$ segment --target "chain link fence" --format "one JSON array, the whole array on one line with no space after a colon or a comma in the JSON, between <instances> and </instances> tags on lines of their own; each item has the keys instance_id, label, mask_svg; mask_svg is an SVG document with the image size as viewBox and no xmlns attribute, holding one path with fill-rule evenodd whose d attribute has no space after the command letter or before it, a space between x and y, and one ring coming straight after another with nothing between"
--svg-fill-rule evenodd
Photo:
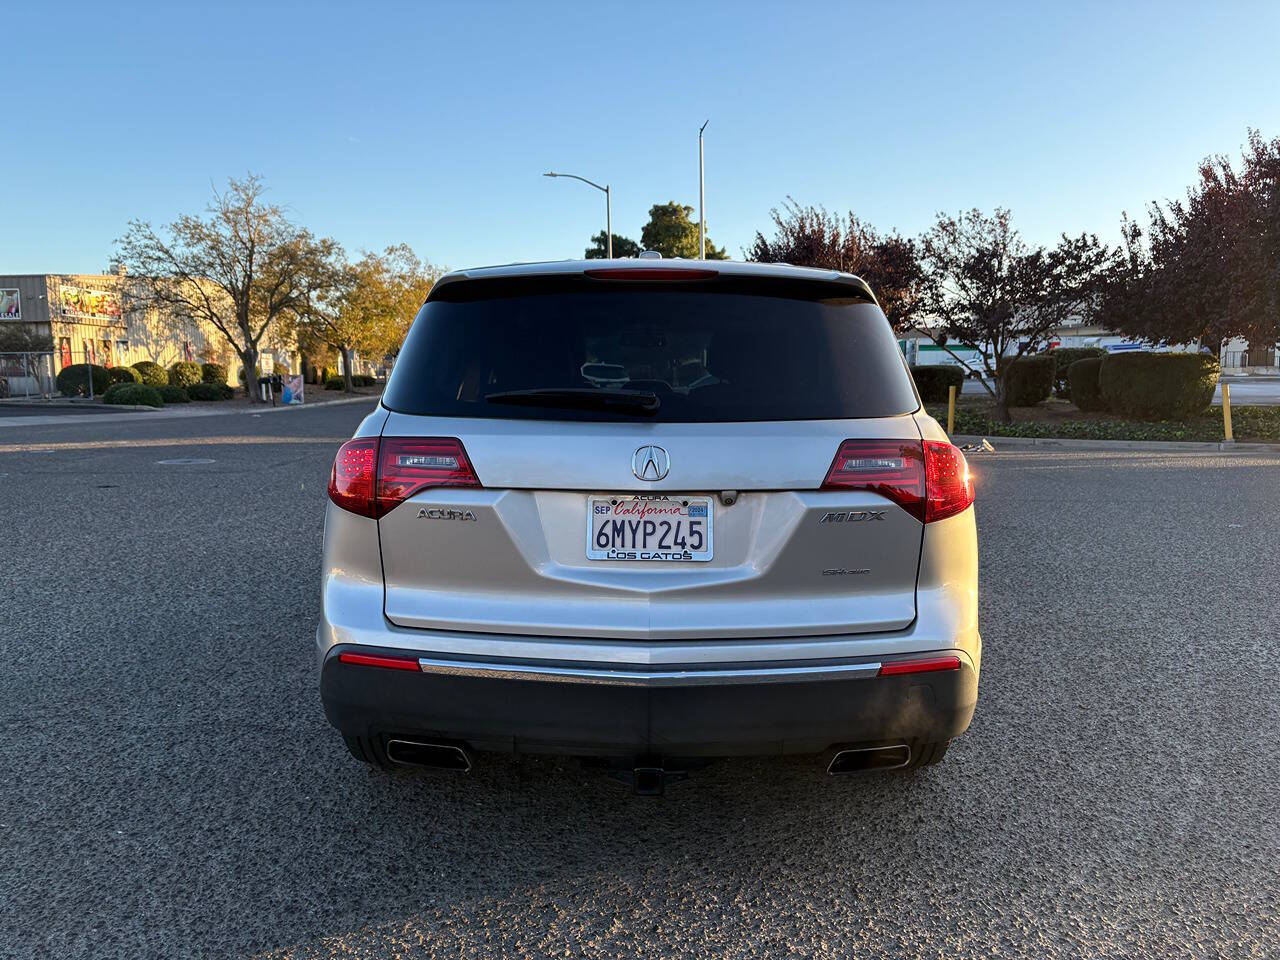
<instances>
[{"instance_id":1,"label":"chain link fence","mask_svg":"<svg viewBox=\"0 0 1280 960\"><path fill-rule=\"evenodd\" d=\"M12 353L0 353L0 399L17 398L38 399L50 399L56 392L54 376L54 354L50 352L16 352Z\"/></svg>"}]
</instances>

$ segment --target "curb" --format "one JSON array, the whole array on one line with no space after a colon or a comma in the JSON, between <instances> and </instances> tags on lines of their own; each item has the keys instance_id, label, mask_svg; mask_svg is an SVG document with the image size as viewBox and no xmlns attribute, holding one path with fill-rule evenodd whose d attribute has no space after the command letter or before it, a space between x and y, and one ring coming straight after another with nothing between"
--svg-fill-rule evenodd
<instances>
[{"instance_id":1,"label":"curb","mask_svg":"<svg viewBox=\"0 0 1280 960\"><path fill-rule=\"evenodd\" d=\"M318 402L310 404L292 405L267 406L262 409L256 409L250 408L237 411L216 411L222 412L238 413L242 415L299 410L314 409L372 401L380 402L381 394L375 395L365 395L335 400Z\"/></svg>"},{"instance_id":2,"label":"curb","mask_svg":"<svg viewBox=\"0 0 1280 960\"><path fill-rule=\"evenodd\" d=\"M953 435L952 441L958 443L975 443L985 439L998 449L1003 446L1018 447L1043 447L1078 450L1119 450L1185 452L1237 452L1241 453L1262 452L1280 453L1280 443L1205 441L1138 441L1064 438L1038 438L968 435Z\"/></svg>"}]
</instances>

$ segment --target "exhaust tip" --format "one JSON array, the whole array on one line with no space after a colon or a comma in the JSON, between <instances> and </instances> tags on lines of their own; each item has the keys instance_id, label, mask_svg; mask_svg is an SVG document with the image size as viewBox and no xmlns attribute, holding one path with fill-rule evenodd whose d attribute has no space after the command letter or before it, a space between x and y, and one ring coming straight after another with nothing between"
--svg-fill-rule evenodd
<instances>
[{"instance_id":1,"label":"exhaust tip","mask_svg":"<svg viewBox=\"0 0 1280 960\"><path fill-rule=\"evenodd\" d=\"M907 766L911 759L911 749L906 743L886 746L841 749L834 754L827 768L827 773L831 775L873 772L896 769Z\"/></svg>"},{"instance_id":2,"label":"exhaust tip","mask_svg":"<svg viewBox=\"0 0 1280 960\"><path fill-rule=\"evenodd\" d=\"M472 766L471 754L462 746L401 739L389 739L386 743L386 755L391 762L400 765L422 767L468 773Z\"/></svg>"}]
</instances>

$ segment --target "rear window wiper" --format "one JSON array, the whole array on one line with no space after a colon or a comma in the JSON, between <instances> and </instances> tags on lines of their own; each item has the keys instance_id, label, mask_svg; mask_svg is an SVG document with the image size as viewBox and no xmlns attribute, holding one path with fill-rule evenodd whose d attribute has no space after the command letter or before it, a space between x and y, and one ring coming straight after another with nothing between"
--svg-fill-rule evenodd
<instances>
[{"instance_id":1,"label":"rear window wiper","mask_svg":"<svg viewBox=\"0 0 1280 960\"><path fill-rule=\"evenodd\" d=\"M643 414L655 414L661 406L660 398L653 392L615 389L581 388L542 388L498 392L486 395L486 401L495 403L587 409L614 409Z\"/></svg>"}]
</instances>

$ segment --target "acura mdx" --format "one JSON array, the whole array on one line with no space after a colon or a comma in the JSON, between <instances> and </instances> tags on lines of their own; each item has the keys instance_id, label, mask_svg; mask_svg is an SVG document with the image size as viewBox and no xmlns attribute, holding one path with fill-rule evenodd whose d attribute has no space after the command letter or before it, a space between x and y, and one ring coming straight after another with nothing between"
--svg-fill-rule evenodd
<instances>
[{"instance_id":1,"label":"acura mdx","mask_svg":"<svg viewBox=\"0 0 1280 960\"><path fill-rule=\"evenodd\" d=\"M417 765L469 768L475 752L545 752L611 758L641 778L703 757L813 753L832 773L934 764L970 722L976 702L980 657L974 488L965 458L922 405L893 333L867 284L852 275L777 265L635 259L515 265L454 272L439 280L414 320L380 403L335 455L325 523L318 650L323 708L355 757L378 766Z\"/></svg>"}]
</instances>

